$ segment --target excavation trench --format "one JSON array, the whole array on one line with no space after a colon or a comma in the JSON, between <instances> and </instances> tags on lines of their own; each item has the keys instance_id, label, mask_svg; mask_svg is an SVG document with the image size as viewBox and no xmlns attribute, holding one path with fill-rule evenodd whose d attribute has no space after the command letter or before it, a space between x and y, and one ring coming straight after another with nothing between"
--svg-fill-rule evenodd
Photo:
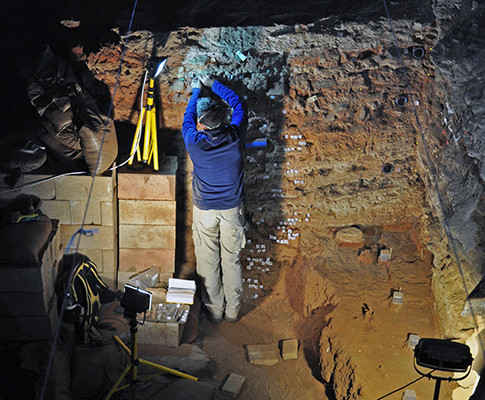
<instances>
[{"instance_id":1,"label":"excavation trench","mask_svg":"<svg viewBox=\"0 0 485 400\"><path fill-rule=\"evenodd\" d=\"M239 400L270 399L314 399L349 400L378 398L416 379L409 336L438 337L454 324L453 317L462 313L463 297L456 274L441 275L453 282L453 305L435 277L435 264L444 263L440 271L447 271L446 248L435 208L431 204L437 204L418 126L425 126L433 158L439 158L446 139L440 128L446 82L441 81L429 53L438 35L436 25L399 20L394 23L402 42L397 48L386 21L340 22L329 19L306 25L202 28L181 27L165 33L138 29L130 36L125 53L123 40L88 52L80 46L73 48L75 55L86 64L95 77L112 88L118 83L114 104L121 160L128 156L137 120L141 80L149 57L168 57L166 68L156 82L160 154L177 156L177 273L186 276L194 274L196 262L191 239L191 166L180 133L183 113L190 95L190 79L206 71L243 96L249 104L249 140L262 139L268 146L245 151L245 193L248 224L247 243L241 254L244 282L242 317L236 324L211 324L207 318L200 318L200 344L211 359L211 383L221 382L232 371L248 379ZM249 362L245 349L252 344L279 344L285 339L299 339L301 355L295 360L281 360L273 366L255 366ZM432 397L433 385L424 379L413 386L420 398ZM124 57L119 82L115 73L122 53ZM425 50L416 58L409 50L418 46ZM450 394L453 386L443 383L442 393ZM409 90L415 101L402 97ZM404 70L397 49L402 50Z\"/></svg>"},{"instance_id":2,"label":"excavation trench","mask_svg":"<svg viewBox=\"0 0 485 400\"><path fill-rule=\"evenodd\" d=\"M329 32L308 27L272 35L276 28L253 27L237 28L177 29L160 41L155 33L137 32L125 55L125 82L114 99L118 119L134 124L137 113L132 107L143 68L139 53L148 47L154 56L168 56L167 68L158 81L157 93L162 97L158 125L173 133L180 129L182 115L188 100L190 79L207 71L246 98L250 111L248 138L263 139L272 146L245 151L246 206L249 224L248 241L241 257L244 274L243 314L235 326L224 324L212 326L205 320L200 321L205 350L217 365L212 379L222 379L228 368L247 377L250 383L241 398L295 399L314 398L345 399L376 398L414 379L409 334L436 337L440 331L431 288L432 256L426 248L429 209L422 174L426 174L421 158L412 105L394 102L403 91L403 77L400 62L392 51L393 37L378 21L359 28L344 23ZM196 270L191 238L191 165L180 136L174 133L161 145L164 152L179 156L178 209L182 210L178 224L178 242L186 251L177 253L177 268L184 273ZM421 58L405 58L412 89L420 90L419 112L425 125L435 106L435 82L430 76L434 69L427 53ZM276 343L291 338L299 339L301 358L264 368L251 366L244 354L245 345ZM98 78L109 83L113 79L106 62L112 49L107 48L85 59ZM414 44L425 45L434 27L418 28L399 22L417 38ZM415 385L421 396L429 396L433 388L424 381ZM393 304L394 292L403 294L403 304ZM353 31L354 35L339 35L343 31Z\"/></svg>"}]
</instances>

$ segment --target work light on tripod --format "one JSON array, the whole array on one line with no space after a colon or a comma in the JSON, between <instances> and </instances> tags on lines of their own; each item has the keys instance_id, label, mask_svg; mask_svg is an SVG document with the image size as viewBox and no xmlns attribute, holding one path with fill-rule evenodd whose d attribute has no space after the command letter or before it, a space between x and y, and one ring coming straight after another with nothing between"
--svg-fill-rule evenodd
<instances>
[{"instance_id":1,"label":"work light on tripod","mask_svg":"<svg viewBox=\"0 0 485 400\"><path fill-rule=\"evenodd\" d=\"M423 376L436 380L434 395L433 400L438 400L441 381L458 381L466 378L471 371L471 366L473 358L467 345L448 340L434 339L420 339L414 350L414 366L417 372ZM433 375L434 371L457 372L466 374L458 378L456 378ZM417 365L426 368L433 370L431 372L425 373L418 369Z\"/></svg>"},{"instance_id":2,"label":"work light on tripod","mask_svg":"<svg viewBox=\"0 0 485 400\"><path fill-rule=\"evenodd\" d=\"M145 73L145 77L142 88L144 90L147 76L149 77L149 84L146 102L146 105L141 107L140 114L137 125L128 163L131 166L136 153L137 161L149 164L153 159L153 167L155 171L159 171L158 143L156 117L156 109L154 99L155 89L155 79L163 70L167 61L167 57L161 60L159 59L150 60L147 65L147 69ZM143 129L143 122L146 114L143 145L143 153L140 148L141 137ZM143 103L143 90L142 90L141 100Z\"/></svg>"},{"instance_id":3,"label":"work light on tripod","mask_svg":"<svg viewBox=\"0 0 485 400\"><path fill-rule=\"evenodd\" d=\"M138 321L136 319L137 314L144 313L144 317L143 324L145 321L146 313L151 307L152 293L140 288L126 283L124 293L121 299L121 305L124 309L124 317L130 321L130 349L116 334L112 337L118 345L130 356L130 360L121 374L104 398L104 400L110 400L114 393L128 388L141 382L138 376L138 366L142 364L156 369L158 372L143 379L143 381L157 377L162 373L165 373L192 380L198 380L196 377L174 370L138 357L137 330ZM123 385L123 381L128 382Z\"/></svg>"}]
</instances>

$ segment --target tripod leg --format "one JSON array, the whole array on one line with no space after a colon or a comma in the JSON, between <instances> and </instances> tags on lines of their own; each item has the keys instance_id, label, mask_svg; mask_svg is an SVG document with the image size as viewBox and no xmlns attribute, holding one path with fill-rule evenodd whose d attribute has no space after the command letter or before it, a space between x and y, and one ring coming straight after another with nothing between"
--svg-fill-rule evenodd
<instances>
[{"instance_id":1,"label":"tripod leg","mask_svg":"<svg viewBox=\"0 0 485 400\"><path fill-rule=\"evenodd\" d=\"M138 357L137 350L137 344L136 329L131 334L131 350L124 344L118 336L114 336L115 341L122 346L123 350L130 356L130 364L132 372L131 377L133 382L137 380L137 366L138 362L137 357Z\"/></svg>"},{"instance_id":2,"label":"tripod leg","mask_svg":"<svg viewBox=\"0 0 485 400\"><path fill-rule=\"evenodd\" d=\"M151 122L150 127L150 132L149 149L148 164L150 164L152 160L153 154L153 149L154 151L153 144L153 125ZM154 117L153 115L150 119L152 121ZM151 111L150 112L151 114Z\"/></svg>"},{"instance_id":3,"label":"tripod leg","mask_svg":"<svg viewBox=\"0 0 485 400\"><path fill-rule=\"evenodd\" d=\"M197 381L199 379L192 376L157 364L155 363L138 358L137 334L136 319L131 320L130 333L131 331L131 350L123 343L119 337L115 335L114 339L130 357L130 362L126 367L122 374L103 400L109 400L115 392L126 388L137 381L137 364L143 364L152 367L161 371L164 373L169 373L180 377ZM130 369L132 373L130 383L121 387L119 386ZM160 375L160 372L149 377L141 380L150 379Z\"/></svg>"},{"instance_id":4,"label":"tripod leg","mask_svg":"<svg viewBox=\"0 0 485 400\"><path fill-rule=\"evenodd\" d=\"M130 166L133 162L133 160L135 155L135 151L136 149L137 156L137 160L140 161L141 160L140 147L139 145L142 129L143 118L145 113L145 107L143 107L137 125L133 142L130 154L130 158L128 163Z\"/></svg>"},{"instance_id":5,"label":"tripod leg","mask_svg":"<svg viewBox=\"0 0 485 400\"><path fill-rule=\"evenodd\" d=\"M127 363L129 364L125 367L125 369L120 376L116 382L115 382L110 390L104 399L105 400L109 400L113 394L117 391L119 386L123 380L126 375L129 371L131 367L131 363Z\"/></svg>"},{"instance_id":6,"label":"tripod leg","mask_svg":"<svg viewBox=\"0 0 485 400\"><path fill-rule=\"evenodd\" d=\"M134 383L137 379L137 371L138 357L137 340L137 336L136 331L132 333L132 342L133 340L132 347L132 352L131 356L132 366L132 380Z\"/></svg>"},{"instance_id":7,"label":"tripod leg","mask_svg":"<svg viewBox=\"0 0 485 400\"><path fill-rule=\"evenodd\" d=\"M154 170L157 171L159 170L158 146L157 136L156 117L156 111L155 106L152 111L152 142Z\"/></svg>"},{"instance_id":8,"label":"tripod leg","mask_svg":"<svg viewBox=\"0 0 485 400\"><path fill-rule=\"evenodd\" d=\"M199 379L198 378L166 367L160 365L143 359L139 359L138 361L142 364L158 369L167 373L173 374L173 375L188 379L197 381Z\"/></svg>"},{"instance_id":9,"label":"tripod leg","mask_svg":"<svg viewBox=\"0 0 485 400\"><path fill-rule=\"evenodd\" d=\"M156 146L157 131L156 126L156 111L154 108L150 111L151 115L150 120L151 121L150 126L150 132L149 151L148 164L150 164L152 160L152 156L154 159L154 170L158 170L158 148L154 146ZM155 152L156 154L156 159L155 156Z\"/></svg>"},{"instance_id":10,"label":"tripod leg","mask_svg":"<svg viewBox=\"0 0 485 400\"><path fill-rule=\"evenodd\" d=\"M434 393L433 400L437 400L439 399L439 395L441 383L441 379L436 379L435 388Z\"/></svg>"},{"instance_id":11,"label":"tripod leg","mask_svg":"<svg viewBox=\"0 0 485 400\"><path fill-rule=\"evenodd\" d=\"M152 115L151 110L147 110L146 115L145 129L145 133L143 151L143 162L148 163L149 155L150 134L151 125L151 121Z\"/></svg>"}]
</instances>

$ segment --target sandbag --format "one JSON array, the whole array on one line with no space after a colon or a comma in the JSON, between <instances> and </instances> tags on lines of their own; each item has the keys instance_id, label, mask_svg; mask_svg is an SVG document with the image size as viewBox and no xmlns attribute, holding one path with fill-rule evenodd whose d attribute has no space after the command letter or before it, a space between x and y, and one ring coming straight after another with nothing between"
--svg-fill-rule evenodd
<instances>
[{"instance_id":1,"label":"sandbag","mask_svg":"<svg viewBox=\"0 0 485 400\"><path fill-rule=\"evenodd\" d=\"M69 390L72 397L77 398L97 399L108 392L112 385L120 375L129 361L129 356L124 352L122 348L113 341L108 345L91 347L85 346L76 346L72 355L71 368L71 377Z\"/></svg>"},{"instance_id":2,"label":"sandbag","mask_svg":"<svg viewBox=\"0 0 485 400\"><path fill-rule=\"evenodd\" d=\"M0 159L0 166L5 170L10 170L18 168L22 169L23 172L29 172L39 168L46 161L46 153L45 148L41 147L30 141L21 141L2 149Z\"/></svg>"},{"instance_id":3,"label":"sandbag","mask_svg":"<svg viewBox=\"0 0 485 400\"><path fill-rule=\"evenodd\" d=\"M36 131L36 135L37 137L47 149L52 156L60 161L64 162L84 160L81 144L77 130L72 129L66 130L60 135L52 135L50 127L51 125L49 121L43 121L43 125L39 126ZM66 137L66 141L62 139Z\"/></svg>"},{"instance_id":4,"label":"sandbag","mask_svg":"<svg viewBox=\"0 0 485 400\"><path fill-rule=\"evenodd\" d=\"M45 162L47 158L47 154L45 148L40 146L29 140L28 142L24 141L19 141L0 150L0 169L1 169L7 172L3 182L7 183L10 187L20 186L23 182L23 174L40 168Z\"/></svg>"},{"instance_id":5,"label":"sandbag","mask_svg":"<svg viewBox=\"0 0 485 400\"><path fill-rule=\"evenodd\" d=\"M95 175L102 173L113 163L117 156L118 151L118 147L114 121L101 114L95 101L84 88L76 84L76 90L71 96L71 101L76 119L80 127L79 132L80 141L84 158L88 165L90 174Z\"/></svg>"},{"instance_id":6,"label":"sandbag","mask_svg":"<svg viewBox=\"0 0 485 400\"><path fill-rule=\"evenodd\" d=\"M84 85L84 82L99 93L101 98L105 100L106 95L99 89L100 83L96 84L85 67L81 68L76 63L76 68L65 58L54 53L48 46L34 69L28 85L28 97L31 103L37 109L44 130L38 130L38 138L51 152L58 153L61 159L78 160L83 157L91 175L100 174L107 170L117 157L118 149L115 126L113 120L106 115L106 111L101 111L94 97Z\"/></svg>"},{"instance_id":7,"label":"sandbag","mask_svg":"<svg viewBox=\"0 0 485 400\"><path fill-rule=\"evenodd\" d=\"M38 197L31 195L22 195L17 198L13 199L0 210L0 264L36 265L40 264L44 248L53 229L52 221L45 215L41 213L40 206L42 201ZM11 222L18 219L18 214L29 217L24 218L17 222Z\"/></svg>"},{"instance_id":8,"label":"sandbag","mask_svg":"<svg viewBox=\"0 0 485 400\"><path fill-rule=\"evenodd\" d=\"M89 168L89 173L94 176L102 173L110 167L116 159L118 152L117 138L115 134L115 128L114 121L109 118L107 119L100 116L93 116L97 121L95 131L84 126L78 131L81 139L81 144L84 158ZM98 160L98 154L99 158L99 163Z\"/></svg>"},{"instance_id":9,"label":"sandbag","mask_svg":"<svg viewBox=\"0 0 485 400\"><path fill-rule=\"evenodd\" d=\"M3 237L0 241L0 263L5 264L32 265L40 265L42 252L52 230L52 222L46 215L40 214L37 220L32 220L13 224L5 225L0 227L0 237Z\"/></svg>"}]
</instances>

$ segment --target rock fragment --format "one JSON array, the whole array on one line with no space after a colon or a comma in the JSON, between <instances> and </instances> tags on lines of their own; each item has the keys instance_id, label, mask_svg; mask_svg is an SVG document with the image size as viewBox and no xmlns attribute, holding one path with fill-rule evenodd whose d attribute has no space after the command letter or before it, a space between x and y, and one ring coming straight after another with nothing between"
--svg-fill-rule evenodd
<instances>
[{"instance_id":1,"label":"rock fragment","mask_svg":"<svg viewBox=\"0 0 485 400\"><path fill-rule=\"evenodd\" d=\"M341 245L364 245L364 233L359 229L355 227L349 227L338 231L335 236L336 241Z\"/></svg>"},{"instance_id":2,"label":"rock fragment","mask_svg":"<svg viewBox=\"0 0 485 400\"><path fill-rule=\"evenodd\" d=\"M259 344L257 345L248 345L247 350L248 358L250 363L256 365L274 365L279 361L280 357L278 349L275 344Z\"/></svg>"}]
</instances>

